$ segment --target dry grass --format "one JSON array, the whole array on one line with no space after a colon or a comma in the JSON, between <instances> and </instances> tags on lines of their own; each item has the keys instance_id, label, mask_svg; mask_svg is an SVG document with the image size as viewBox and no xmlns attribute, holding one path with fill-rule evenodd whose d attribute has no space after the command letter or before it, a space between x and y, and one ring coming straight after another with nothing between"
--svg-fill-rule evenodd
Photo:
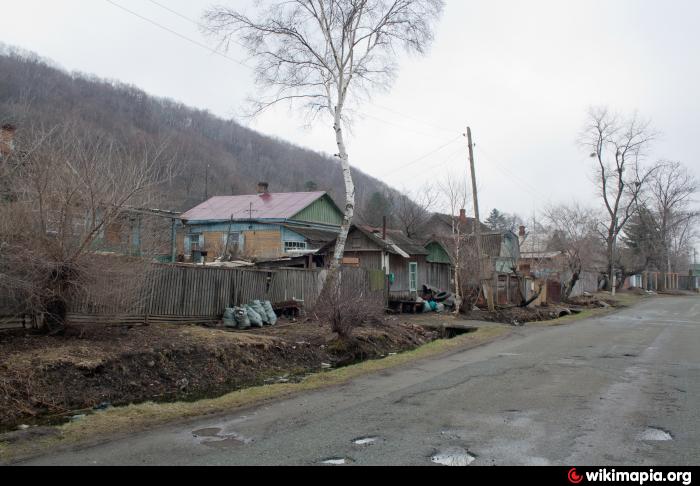
<instances>
[{"instance_id":1,"label":"dry grass","mask_svg":"<svg viewBox=\"0 0 700 486\"><path fill-rule=\"evenodd\" d=\"M0 443L0 462L6 463L81 444L93 444L169 423L215 414L228 413L239 408L261 404L266 401L280 399L293 394L341 384L363 375L395 367L418 360L474 347L491 342L510 333L510 326L489 326L453 339L434 341L413 350L384 358L312 375L300 383L285 383L248 388L227 394L218 398L201 400L196 402L154 403L150 402L111 409L88 416L77 422L70 422L57 427L61 436L52 436L11 445Z\"/></svg>"}]
</instances>

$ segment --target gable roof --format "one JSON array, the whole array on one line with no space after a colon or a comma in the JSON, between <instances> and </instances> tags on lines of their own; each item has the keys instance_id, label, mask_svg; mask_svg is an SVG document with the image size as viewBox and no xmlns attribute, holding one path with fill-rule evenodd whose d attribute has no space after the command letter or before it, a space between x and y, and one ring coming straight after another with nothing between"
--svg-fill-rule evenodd
<instances>
[{"instance_id":1,"label":"gable roof","mask_svg":"<svg viewBox=\"0 0 700 486\"><path fill-rule=\"evenodd\" d=\"M401 230L389 229L386 230L386 239L382 239L382 229L368 226L362 226L358 225L353 227L365 234L373 243L381 248L393 253L406 257L413 255L428 255L429 251L418 241L406 236Z\"/></svg>"},{"instance_id":2,"label":"gable roof","mask_svg":"<svg viewBox=\"0 0 700 486\"><path fill-rule=\"evenodd\" d=\"M288 193L272 193L232 196L215 196L179 216L184 221L228 221L233 218L234 220L265 219L279 219L283 220L290 219L317 200L327 196L327 192L292 192Z\"/></svg>"},{"instance_id":3,"label":"gable roof","mask_svg":"<svg viewBox=\"0 0 700 486\"><path fill-rule=\"evenodd\" d=\"M424 244L424 248L429 252L427 259L428 263L447 263L454 264L453 258L450 253L445 243L437 239L433 239L428 241Z\"/></svg>"},{"instance_id":4,"label":"gable roof","mask_svg":"<svg viewBox=\"0 0 700 486\"><path fill-rule=\"evenodd\" d=\"M458 220L460 216L453 216L443 213L434 213L429 220L429 224L437 222L442 224L448 228L451 234L452 230L452 222ZM464 234L469 234L474 232L475 218L471 217L466 217L466 223L460 231ZM482 233L492 231L491 228L486 225L482 221L481 228ZM432 231L432 234L440 234L440 232L436 232ZM427 232L431 232L429 229Z\"/></svg>"}]
</instances>

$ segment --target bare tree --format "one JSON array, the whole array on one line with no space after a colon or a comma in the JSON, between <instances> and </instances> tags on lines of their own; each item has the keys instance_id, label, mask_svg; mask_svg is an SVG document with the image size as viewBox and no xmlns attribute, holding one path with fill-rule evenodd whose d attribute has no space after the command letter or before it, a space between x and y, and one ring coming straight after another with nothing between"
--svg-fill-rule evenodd
<instances>
[{"instance_id":1,"label":"bare tree","mask_svg":"<svg viewBox=\"0 0 700 486\"><path fill-rule=\"evenodd\" d=\"M698 218L698 212L693 210L690 206L693 201L693 197L698 191L698 182L680 162L665 161L660 164L659 169L650 177L648 191L651 196L650 204L655 212L659 231L660 245L663 253L661 257L669 274L674 270L674 260L687 251L693 235L692 231L693 223Z\"/></svg>"},{"instance_id":2,"label":"bare tree","mask_svg":"<svg viewBox=\"0 0 700 486\"><path fill-rule=\"evenodd\" d=\"M226 47L236 37L246 46L257 63L255 70L258 84L269 94L254 103L255 113L283 101L300 103L307 110L312 120L321 113L331 116L345 185L345 205L344 218L335 248L332 269L334 274L340 266L347 236L355 211L355 189L343 132L349 120L346 108L380 89L387 89L396 75L396 49L401 46L410 52L423 53L433 38L433 26L443 10L443 0L294 0L260 4L257 19L227 7L215 6L204 13L208 32L218 37Z\"/></svg>"},{"instance_id":3,"label":"bare tree","mask_svg":"<svg viewBox=\"0 0 700 486\"><path fill-rule=\"evenodd\" d=\"M155 147L144 146L140 151L123 148L107 135L86 131L76 123L47 128L36 126L21 127L18 147L8 164L16 168L10 177L11 192L0 205L0 290L27 313L43 312L47 317L47 323L58 330L63 328L69 303L96 274L104 274L107 270L97 254L106 229L122 215L127 205L140 205L148 202L149 190L167 179L168 169L163 160L165 144Z\"/></svg>"},{"instance_id":4,"label":"bare tree","mask_svg":"<svg viewBox=\"0 0 700 486\"><path fill-rule=\"evenodd\" d=\"M617 238L635 212L645 185L656 168L644 168L642 164L646 150L655 137L655 133L651 128L649 122L640 120L636 115L626 118L610 113L607 108L592 108L589 112L588 121L581 135L580 142L581 146L590 152L591 157L596 159L595 183L605 208L606 216L600 226L599 232L606 245L607 254L608 290L612 289Z\"/></svg>"},{"instance_id":5,"label":"bare tree","mask_svg":"<svg viewBox=\"0 0 700 486\"><path fill-rule=\"evenodd\" d=\"M410 238L414 238L422 233L425 225L437 203L439 194L437 188L430 184L426 184L417 191L405 189L392 201L392 215L396 222L400 225L400 229Z\"/></svg>"},{"instance_id":6,"label":"bare tree","mask_svg":"<svg viewBox=\"0 0 700 486\"><path fill-rule=\"evenodd\" d=\"M556 250L561 251L565 258L566 265L570 275L564 287L564 300L568 300L584 269L590 269L594 263L598 253L599 241L596 229L598 222L594 210L579 205L575 203L568 205L563 204L548 207L544 213L546 221L556 236Z\"/></svg>"},{"instance_id":7,"label":"bare tree","mask_svg":"<svg viewBox=\"0 0 700 486\"><path fill-rule=\"evenodd\" d=\"M468 279L465 273L475 268L468 263L475 261L477 266L479 263L476 254L472 254L467 250L465 242L469 230L463 219L457 216L461 210L466 209L468 198L466 178L449 174L439 185L441 195L451 220L452 226L451 236L444 246L449 250L454 269L455 314L460 314Z\"/></svg>"}]
</instances>

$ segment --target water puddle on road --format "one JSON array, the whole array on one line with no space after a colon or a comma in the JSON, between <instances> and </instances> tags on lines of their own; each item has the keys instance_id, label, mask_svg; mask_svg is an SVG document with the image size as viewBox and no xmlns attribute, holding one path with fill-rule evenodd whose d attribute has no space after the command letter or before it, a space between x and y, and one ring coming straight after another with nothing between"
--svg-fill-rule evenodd
<instances>
[{"instance_id":1,"label":"water puddle on road","mask_svg":"<svg viewBox=\"0 0 700 486\"><path fill-rule=\"evenodd\" d=\"M217 437L219 433L220 433L222 429L218 428L212 428L214 427L210 428L200 429L192 432L193 436L196 437Z\"/></svg>"},{"instance_id":2,"label":"water puddle on road","mask_svg":"<svg viewBox=\"0 0 700 486\"><path fill-rule=\"evenodd\" d=\"M363 437L352 440L353 444L362 446L366 446L371 445L376 443L381 439L378 437Z\"/></svg>"},{"instance_id":3,"label":"water puddle on road","mask_svg":"<svg viewBox=\"0 0 700 486\"><path fill-rule=\"evenodd\" d=\"M223 433L221 428L210 427L193 431L192 434L194 438L199 439L200 444L216 448L224 448L235 447L252 443L253 439L244 436L236 432Z\"/></svg>"},{"instance_id":4,"label":"water puddle on road","mask_svg":"<svg viewBox=\"0 0 700 486\"><path fill-rule=\"evenodd\" d=\"M648 427L644 432L639 435L638 440L643 441L669 441L673 440L673 436L668 432L662 429L657 428L653 427Z\"/></svg>"},{"instance_id":5,"label":"water puddle on road","mask_svg":"<svg viewBox=\"0 0 700 486\"><path fill-rule=\"evenodd\" d=\"M322 460L320 463L326 465L342 465L349 464L354 462L352 459L348 458L339 458L333 457L335 458L330 458Z\"/></svg>"},{"instance_id":6,"label":"water puddle on road","mask_svg":"<svg viewBox=\"0 0 700 486\"><path fill-rule=\"evenodd\" d=\"M477 458L464 449L460 448L449 448L435 454L431 457L431 461L434 463L446 466L467 466L477 459Z\"/></svg>"}]
</instances>

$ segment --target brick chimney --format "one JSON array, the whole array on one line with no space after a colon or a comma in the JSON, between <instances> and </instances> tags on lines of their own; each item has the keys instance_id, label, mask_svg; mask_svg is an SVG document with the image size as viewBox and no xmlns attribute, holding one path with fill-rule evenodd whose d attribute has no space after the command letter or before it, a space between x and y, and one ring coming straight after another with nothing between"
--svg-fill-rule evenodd
<instances>
[{"instance_id":1,"label":"brick chimney","mask_svg":"<svg viewBox=\"0 0 700 486\"><path fill-rule=\"evenodd\" d=\"M266 182L258 182L257 187L257 191L258 195L265 195L269 194L269 184Z\"/></svg>"},{"instance_id":2,"label":"brick chimney","mask_svg":"<svg viewBox=\"0 0 700 486\"><path fill-rule=\"evenodd\" d=\"M526 235L526 227L522 225L520 226L519 227L519 236L520 238L524 238Z\"/></svg>"},{"instance_id":3,"label":"brick chimney","mask_svg":"<svg viewBox=\"0 0 700 486\"><path fill-rule=\"evenodd\" d=\"M0 156L6 156L10 154L14 149L14 139L16 130L16 126L8 123L3 125L0 128Z\"/></svg>"},{"instance_id":4,"label":"brick chimney","mask_svg":"<svg viewBox=\"0 0 700 486\"><path fill-rule=\"evenodd\" d=\"M459 221L461 225L465 225L468 223L468 219L466 215L466 209L462 208L461 210L460 208Z\"/></svg>"}]
</instances>

